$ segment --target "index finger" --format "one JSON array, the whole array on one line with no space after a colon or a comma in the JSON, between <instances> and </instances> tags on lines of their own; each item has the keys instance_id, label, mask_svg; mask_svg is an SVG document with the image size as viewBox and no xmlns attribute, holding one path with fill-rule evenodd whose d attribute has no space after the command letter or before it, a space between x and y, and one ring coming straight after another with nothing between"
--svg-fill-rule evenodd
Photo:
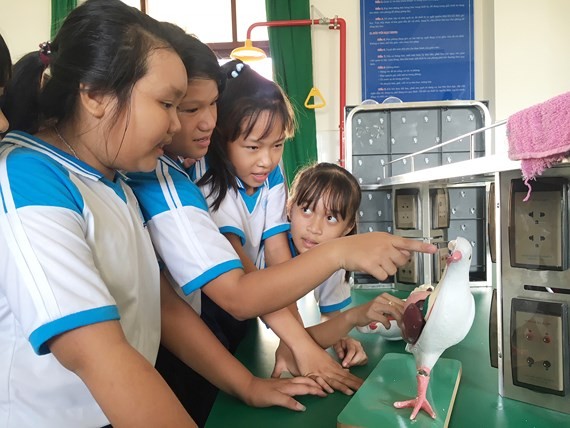
<instances>
[{"instance_id":1,"label":"index finger","mask_svg":"<svg viewBox=\"0 0 570 428\"><path fill-rule=\"evenodd\" d=\"M412 251L424 253L432 254L436 253L437 249L435 245L418 240L405 238L402 238L393 243L394 247L402 251Z\"/></svg>"}]
</instances>

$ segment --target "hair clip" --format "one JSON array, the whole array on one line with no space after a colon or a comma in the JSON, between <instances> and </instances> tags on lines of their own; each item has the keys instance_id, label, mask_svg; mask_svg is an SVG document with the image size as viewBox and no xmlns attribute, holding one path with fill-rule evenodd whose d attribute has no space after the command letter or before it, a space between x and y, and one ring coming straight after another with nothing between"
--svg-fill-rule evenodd
<instances>
[{"instance_id":1,"label":"hair clip","mask_svg":"<svg viewBox=\"0 0 570 428\"><path fill-rule=\"evenodd\" d=\"M241 63L237 63L235 67L235 70L231 71L230 76L233 78L237 78L244 67L245 66L244 64L240 62Z\"/></svg>"},{"instance_id":2,"label":"hair clip","mask_svg":"<svg viewBox=\"0 0 570 428\"><path fill-rule=\"evenodd\" d=\"M52 52L51 49L51 44L49 41L45 42L44 42L39 45L39 56L41 61L44 65L47 68L50 64L50 57Z\"/></svg>"}]
</instances>

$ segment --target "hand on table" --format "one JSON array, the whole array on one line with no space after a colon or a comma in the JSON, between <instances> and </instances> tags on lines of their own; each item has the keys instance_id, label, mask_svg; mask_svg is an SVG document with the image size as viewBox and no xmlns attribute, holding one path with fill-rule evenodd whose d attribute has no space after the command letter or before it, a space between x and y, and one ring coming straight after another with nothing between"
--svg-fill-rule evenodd
<instances>
[{"instance_id":1,"label":"hand on table","mask_svg":"<svg viewBox=\"0 0 570 428\"><path fill-rule=\"evenodd\" d=\"M296 350L296 357L285 344L281 342L276 350L275 365L272 377L278 377L284 372L288 372L295 376L302 375L314 380L327 392L331 393L337 390L342 392L347 395L351 395L362 385L363 381L344 368L337 362L325 351L317 346L311 347L310 349Z\"/></svg>"},{"instance_id":2,"label":"hand on table","mask_svg":"<svg viewBox=\"0 0 570 428\"><path fill-rule=\"evenodd\" d=\"M251 406L258 407L262 407L279 406L298 411L304 411L305 407L292 397L299 395L315 395L325 397L326 393L322 389L315 380L305 377L300 377L277 379L265 379L253 377L250 385L246 389L249 395L242 397L244 402Z\"/></svg>"}]
</instances>

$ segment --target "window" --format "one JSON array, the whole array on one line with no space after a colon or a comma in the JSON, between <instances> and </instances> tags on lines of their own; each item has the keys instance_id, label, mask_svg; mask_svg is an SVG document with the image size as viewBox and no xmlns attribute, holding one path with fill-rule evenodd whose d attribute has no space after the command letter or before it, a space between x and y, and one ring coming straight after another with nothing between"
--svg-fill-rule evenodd
<instances>
[{"instance_id":1,"label":"window","mask_svg":"<svg viewBox=\"0 0 570 428\"><path fill-rule=\"evenodd\" d=\"M199 0L123 0L126 4L138 8L158 20L171 22L179 26L189 33L197 36L200 40L209 45L220 58L222 63L227 61L232 50L243 45L246 37L248 27L253 23L267 21L265 7L265 0L207 0L208 7L204 7L203 2ZM269 47L267 27L257 27L250 33L256 47L263 49L269 57ZM271 58L249 64L253 68L268 79L272 79L272 67Z\"/></svg>"},{"instance_id":2,"label":"window","mask_svg":"<svg viewBox=\"0 0 570 428\"><path fill-rule=\"evenodd\" d=\"M248 27L253 23L266 21L265 0L207 0L208 7L204 7L202 1L198 0L122 0L127 4L139 8L154 18L163 21L167 21L177 24L187 32L195 35L202 41L207 44L222 58L229 58L230 51L242 45L245 40ZM253 41L257 41L256 46L268 51L268 36L267 27L256 27L251 34Z\"/></svg>"}]
</instances>

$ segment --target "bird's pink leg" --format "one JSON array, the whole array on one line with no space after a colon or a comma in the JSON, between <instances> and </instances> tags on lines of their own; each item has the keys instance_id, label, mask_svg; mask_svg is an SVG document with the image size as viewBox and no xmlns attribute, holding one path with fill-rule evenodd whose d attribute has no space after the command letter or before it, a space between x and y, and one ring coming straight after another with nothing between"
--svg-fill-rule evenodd
<instances>
[{"instance_id":1,"label":"bird's pink leg","mask_svg":"<svg viewBox=\"0 0 570 428\"><path fill-rule=\"evenodd\" d=\"M426 397L427 388L430 378L430 369L426 367L419 367L416 378L418 386L418 394L415 399L396 402L393 404L395 408L408 408L412 407L413 410L409 420L414 420L420 410L424 410L427 413L434 419L436 418L435 412L433 410Z\"/></svg>"}]
</instances>

